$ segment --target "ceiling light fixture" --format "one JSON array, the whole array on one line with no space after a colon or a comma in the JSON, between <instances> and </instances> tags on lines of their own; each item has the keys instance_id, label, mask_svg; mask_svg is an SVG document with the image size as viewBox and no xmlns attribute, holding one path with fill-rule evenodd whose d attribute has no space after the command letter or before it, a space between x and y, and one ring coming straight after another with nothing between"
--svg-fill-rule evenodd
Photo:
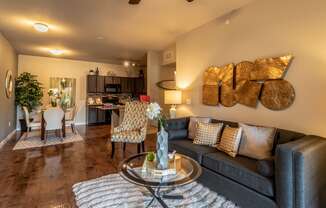
<instances>
[{"instance_id":1,"label":"ceiling light fixture","mask_svg":"<svg viewBox=\"0 0 326 208\"><path fill-rule=\"evenodd\" d=\"M129 67L130 66L130 62L128 61L124 61L123 64L125 67Z\"/></svg>"},{"instance_id":2,"label":"ceiling light fixture","mask_svg":"<svg viewBox=\"0 0 326 208\"><path fill-rule=\"evenodd\" d=\"M53 55L57 55L55 56L61 55L65 52L64 51L59 49L52 49L48 51Z\"/></svg>"},{"instance_id":3,"label":"ceiling light fixture","mask_svg":"<svg viewBox=\"0 0 326 208\"><path fill-rule=\"evenodd\" d=\"M33 26L35 30L38 30L36 31L44 33L48 31L49 29L48 25L41 23L35 23Z\"/></svg>"}]
</instances>

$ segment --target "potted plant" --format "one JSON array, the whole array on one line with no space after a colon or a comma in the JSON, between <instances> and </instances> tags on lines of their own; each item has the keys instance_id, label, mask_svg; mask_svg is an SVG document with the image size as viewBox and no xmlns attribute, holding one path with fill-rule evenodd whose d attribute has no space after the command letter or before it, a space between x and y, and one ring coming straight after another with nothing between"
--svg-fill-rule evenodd
<instances>
[{"instance_id":1,"label":"potted plant","mask_svg":"<svg viewBox=\"0 0 326 208\"><path fill-rule=\"evenodd\" d=\"M27 72L24 72L17 77L15 81L15 99L16 105L21 107L26 106L30 112L34 109L42 104L41 100L43 96L43 88L41 83L37 81L36 76L31 74ZM27 129L25 119L20 119L21 128L22 130L26 130Z\"/></svg>"}]
</instances>

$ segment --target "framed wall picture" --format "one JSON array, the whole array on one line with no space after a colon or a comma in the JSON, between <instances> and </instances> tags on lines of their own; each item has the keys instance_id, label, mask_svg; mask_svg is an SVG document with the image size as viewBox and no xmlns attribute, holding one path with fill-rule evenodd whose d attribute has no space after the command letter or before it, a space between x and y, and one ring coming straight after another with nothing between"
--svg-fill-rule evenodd
<instances>
[{"instance_id":1,"label":"framed wall picture","mask_svg":"<svg viewBox=\"0 0 326 208\"><path fill-rule=\"evenodd\" d=\"M11 98L13 91L13 79L12 72L11 70L7 70L5 80L5 90L7 98Z\"/></svg>"}]
</instances>

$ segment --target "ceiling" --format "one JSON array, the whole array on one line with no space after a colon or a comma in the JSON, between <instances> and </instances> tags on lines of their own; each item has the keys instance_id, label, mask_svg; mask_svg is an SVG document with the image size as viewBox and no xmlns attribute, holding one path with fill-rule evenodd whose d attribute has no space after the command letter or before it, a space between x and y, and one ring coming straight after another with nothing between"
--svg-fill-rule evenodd
<instances>
[{"instance_id":1,"label":"ceiling","mask_svg":"<svg viewBox=\"0 0 326 208\"><path fill-rule=\"evenodd\" d=\"M161 50L175 42L176 37L229 12L246 4L252 0L196 0L189 4L186 0L142 0L139 5L129 5L127 0L4 0L0 0L0 31L12 44L19 54L23 54L43 56L50 56L48 49L62 49L66 52L60 57L73 59L104 62L119 62L123 60L132 60L136 61L142 58L148 50ZM34 22L41 22L49 25L49 31L45 33L40 33L34 30L32 26Z\"/></svg>"}]
</instances>

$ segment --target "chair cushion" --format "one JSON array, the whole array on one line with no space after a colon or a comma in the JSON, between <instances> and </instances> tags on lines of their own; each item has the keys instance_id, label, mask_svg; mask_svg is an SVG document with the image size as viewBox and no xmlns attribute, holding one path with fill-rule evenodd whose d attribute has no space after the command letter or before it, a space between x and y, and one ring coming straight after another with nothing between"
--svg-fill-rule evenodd
<instances>
[{"instance_id":1,"label":"chair cushion","mask_svg":"<svg viewBox=\"0 0 326 208\"><path fill-rule=\"evenodd\" d=\"M256 168L256 160L241 156L236 156L238 157L233 158L222 152L217 151L213 153L208 153L203 156L202 161L203 166L216 172L243 185L269 197L273 197L274 193L273 180L270 178L265 177L257 173Z\"/></svg>"},{"instance_id":2,"label":"chair cushion","mask_svg":"<svg viewBox=\"0 0 326 208\"><path fill-rule=\"evenodd\" d=\"M176 140L169 140L169 151L171 151L176 150L178 154L179 153L186 155L192 158L201 164L203 155L207 153L214 152L218 151L216 149L216 148L208 146L193 144L191 139L186 138L188 139Z\"/></svg>"},{"instance_id":3,"label":"chair cushion","mask_svg":"<svg viewBox=\"0 0 326 208\"><path fill-rule=\"evenodd\" d=\"M120 142L135 143L139 143L143 141L144 139L144 138L140 131L136 130L132 131L126 131L116 132L112 133L111 140L113 142Z\"/></svg>"}]
</instances>

